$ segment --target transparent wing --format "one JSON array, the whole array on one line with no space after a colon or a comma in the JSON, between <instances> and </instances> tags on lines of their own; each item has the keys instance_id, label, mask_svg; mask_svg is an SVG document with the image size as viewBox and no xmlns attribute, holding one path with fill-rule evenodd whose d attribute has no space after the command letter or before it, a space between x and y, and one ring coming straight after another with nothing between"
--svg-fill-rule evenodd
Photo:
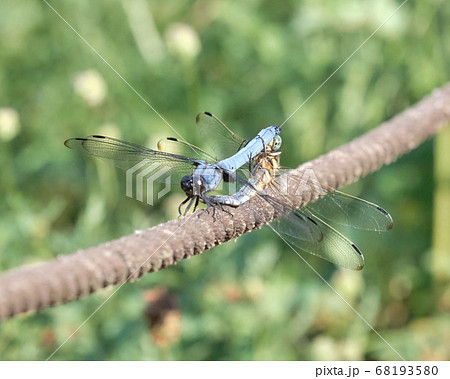
<instances>
[{"instance_id":1,"label":"transparent wing","mask_svg":"<svg viewBox=\"0 0 450 379\"><path fill-rule=\"evenodd\" d=\"M364 265L364 258L360 250L348 239L336 230L317 217L302 210L297 210L274 221L270 225L281 237L294 246L305 252L312 254L329 261L339 266L354 270L361 270Z\"/></svg>"},{"instance_id":2,"label":"transparent wing","mask_svg":"<svg viewBox=\"0 0 450 379\"><path fill-rule=\"evenodd\" d=\"M327 195L313 203L309 204L305 207L313 213L328 221L339 224L348 226L359 229L374 231L387 231L393 228L393 220L389 213L381 207L375 204L359 198L336 190L329 191Z\"/></svg>"},{"instance_id":3,"label":"transparent wing","mask_svg":"<svg viewBox=\"0 0 450 379\"><path fill-rule=\"evenodd\" d=\"M304 207L295 211L290 211L291 205L288 198L279 193L279 188L270 185L266 190L270 194L257 194L270 203L282 216L269 225L285 240L302 251L312 254L342 267L354 270L361 270L364 265L364 259L360 250L348 239L339 232Z\"/></svg>"},{"instance_id":4,"label":"transparent wing","mask_svg":"<svg viewBox=\"0 0 450 379\"><path fill-rule=\"evenodd\" d=\"M329 188L325 188L327 195L313 203L309 204L301 209L284 215L280 220L271 224L286 240L303 251L313 254L343 267L356 270L362 269L364 265L364 258L357 246L323 220L360 229L375 231L386 231L392 229L393 221L389 213L379 206L367 201ZM268 188L272 194L269 199L277 198L278 205L282 202L290 203L287 196L284 200L279 187L274 185ZM271 200L272 205L277 203Z\"/></svg>"},{"instance_id":5,"label":"transparent wing","mask_svg":"<svg viewBox=\"0 0 450 379\"><path fill-rule=\"evenodd\" d=\"M247 141L232 132L225 124L212 114L208 112L198 113L196 119L197 127L202 138L209 146L216 157L220 160L227 158L233 155L243 147Z\"/></svg>"},{"instance_id":6,"label":"transparent wing","mask_svg":"<svg viewBox=\"0 0 450 379\"><path fill-rule=\"evenodd\" d=\"M165 183L167 177L171 177L171 184L178 185L184 175L192 173L193 168L203 161L187 157L153 150L139 145L113 138L99 135L93 135L85 138L73 138L65 141L65 145L70 148L101 159L113 164L117 167L126 170L132 169L135 172L145 172L148 174L158 171L159 175L153 180Z\"/></svg>"},{"instance_id":7,"label":"transparent wing","mask_svg":"<svg viewBox=\"0 0 450 379\"><path fill-rule=\"evenodd\" d=\"M306 206L311 212L332 223L349 226L354 228L373 231L387 231L393 228L393 220L388 212L378 205L354 196L349 195L334 189L319 182L317 178L306 171L300 176L295 173L287 177L292 179L299 183L295 192L289 191L290 194L302 196L303 193L312 189L323 194L325 196ZM281 180L279 187L283 186L284 190L288 187L293 185ZM283 192L279 188L277 192Z\"/></svg>"},{"instance_id":8,"label":"transparent wing","mask_svg":"<svg viewBox=\"0 0 450 379\"><path fill-rule=\"evenodd\" d=\"M214 162L218 161L217 157L216 157L197 147L187 142L176 139L177 138L168 137L160 140L157 145L159 151L170 153L177 155L192 157L198 159L209 162Z\"/></svg>"}]
</instances>

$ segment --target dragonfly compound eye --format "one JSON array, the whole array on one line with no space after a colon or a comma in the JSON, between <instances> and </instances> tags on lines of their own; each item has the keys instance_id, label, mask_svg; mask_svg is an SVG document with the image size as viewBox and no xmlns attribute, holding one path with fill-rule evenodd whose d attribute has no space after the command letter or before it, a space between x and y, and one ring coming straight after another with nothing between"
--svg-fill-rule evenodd
<instances>
[{"instance_id":1,"label":"dragonfly compound eye","mask_svg":"<svg viewBox=\"0 0 450 379\"><path fill-rule=\"evenodd\" d=\"M182 189L186 194L189 197L193 197L193 191L194 187L193 182L193 175L185 175L182 179L180 184Z\"/></svg>"},{"instance_id":2,"label":"dragonfly compound eye","mask_svg":"<svg viewBox=\"0 0 450 379\"><path fill-rule=\"evenodd\" d=\"M280 136L276 136L272 141L272 149L273 151L277 151L281 148L282 142L282 140Z\"/></svg>"}]
</instances>

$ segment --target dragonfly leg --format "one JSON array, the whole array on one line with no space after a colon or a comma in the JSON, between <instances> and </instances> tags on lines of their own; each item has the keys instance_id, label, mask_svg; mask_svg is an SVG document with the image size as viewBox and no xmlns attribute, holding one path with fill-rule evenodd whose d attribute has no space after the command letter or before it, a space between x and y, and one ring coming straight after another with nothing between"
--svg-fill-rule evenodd
<instances>
[{"instance_id":1,"label":"dragonfly leg","mask_svg":"<svg viewBox=\"0 0 450 379\"><path fill-rule=\"evenodd\" d=\"M218 203L218 204L223 212L227 213L233 217L233 214L228 210L226 209L228 208L223 206L225 205L221 203Z\"/></svg>"},{"instance_id":2,"label":"dragonfly leg","mask_svg":"<svg viewBox=\"0 0 450 379\"><path fill-rule=\"evenodd\" d=\"M214 223L216 220L216 216L215 218L216 211L216 207L214 206L212 206L212 216Z\"/></svg>"},{"instance_id":3,"label":"dragonfly leg","mask_svg":"<svg viewBox=\"0 0 450 379\"><path fill-rule=\"evenodd\" d=\"M179 217L183 216L182 215L181 209L183 205L187 203L188 202L190 198L188 197L182 202L181 202L178 208Z\"/></svg>"},{"instance_id":4,"label":"dragonfly leg","mask_svg":"<svg viewBox=\"0 0 450 379\"><path fill-rule=\"evenodd\" d=\"M204 196L203 198L202 196L202 201L207 205L207 209L209 213L209 209L212 208L212 216L214 223L216 220L216 205L221 205L220 203L216 203L210 200L208 197Z\"/></svg>"},{"instance_id":5,"label":"dragonfly leg","mask_svg":"<svg viewBox=\"0 0 450 379\"><path fill-rule=\"evenodd\" d=\"M243 148L249 141L250 140L243 140L239 147L238 148L236 152L237 152Z\"/></svg>"},{"instance_id":6,"label":"dragonfly leg","mask_svg":"<svg viewBox=\"0 0 450 379\"><path fill-rule=\"evenodd\" d=\"M185 217L196 200L197 196L191 198L189 203L184 213L184 215Z\"/></svg>"},{"instance_id":7,"label":"dragonfly leg","mask_svg":"<svg viewBox=\"0 0 450 379\"><path fill-rule=\"evenodd\" d=\"M260 162L259 162L255 164L252 171L251 170L252 176L254 176L261 166Z\"/></svg>"},{"instance_id":8,"label":"dragonfly leg","mask_svg":"<svg viewBox=\"0 0 450 379\"><path fill-rule=\"evenodd\" d=\"M264 142L264 139L260 136L259 135L257 136L260 140L261 139L262 142L264 147L264 155L265 157L268 153L267 152L267 146Z\"/></svg>"},{"instance_id":9,"label":"dragonfly leg","mask_svg":"<svg viewBox=\"0 0 450 379\"><path fill-rule=\"evenodd\" d=\"M209 214L209 210L212 209L212 216L214 223L216 220L215 216L216 210L215 204L205 197L202 197L203 201L207 206L207 211Z\"/></svg>"},{"instance_id":10,"label":"dragonfly leg","mask_svg":"<svg viewBox=\"0 0 450 379\"><path fill-rule=\"evenodd\" d=\"M196 196L196 199L195 204L193 210L193 212L195 212L199 204L199 198L200 200L199 196Z\"/></svg>"},{"instance_id":11,"label":"dragonfly leg","mask_svg":"<svg viewBox=\"0 0 450 379\"><path fill-rule=\"evenodd\" d=\"M257 170L257 167L259 167L259 160L257 161L259 154L253 157L250 153L249 160L249 173L253 176ZM255 163L256 162L258 163Z\"/></svg>"}]
</instances>

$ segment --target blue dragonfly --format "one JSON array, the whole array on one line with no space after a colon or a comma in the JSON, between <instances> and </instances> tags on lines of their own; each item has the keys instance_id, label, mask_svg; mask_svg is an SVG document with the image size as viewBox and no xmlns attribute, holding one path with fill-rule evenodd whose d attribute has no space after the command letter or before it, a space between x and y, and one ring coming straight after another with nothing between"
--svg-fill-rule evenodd
<instances>
[{"instance_id":1,"label":"blue dragonfly","mask_svg":"<svg viewBox=\"0 0 450 379\"><path fill-rule=\"evenodd\" d=\"M216 145L213 141L211 145L216 154L208 154L203 150L189 143L173 138L168 138L158 142L158 151L132 143L101 135L93 135L83 138L72 138L65 141L65 145L70 148L107 161L122 169L127 170L140 164L140 168L156 164L165 168L164 172L157 177L156 181L164 183L169 176L174 184L179 184L188 197L180 204L179 211L181 215L181 207L189 201L184 213L187 214L194 203L194 210L196 209L200 201L210 206L207 194L218 188L222 181L229 182L235 181L237 170L257 157L281 131L278 126L273 125L263 129L251 140L244 140L235 134L215 116L208 112L204 112L197 115L196 122L200 133L206 138L213 136L219 138L224 144Z\"/></svg>"}]
</instances>

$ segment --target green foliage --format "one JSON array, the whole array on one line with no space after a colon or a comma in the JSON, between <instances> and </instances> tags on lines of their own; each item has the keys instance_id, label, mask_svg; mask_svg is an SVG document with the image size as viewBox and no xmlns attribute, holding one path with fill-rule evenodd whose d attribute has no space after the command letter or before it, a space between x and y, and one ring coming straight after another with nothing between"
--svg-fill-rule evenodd
<instances>
[{"instance_id":1,"label":"green foliage","mask_svg":"<svg viewBox=\"0 0 450 379\"><path fill-rule=\"evenodd\" d=\"M3 0L0 5L0 104L3 120L0 129L0 267L2 271L47 260L146 228L175 217L181 193L174 193L152 208L125 196L123 174L104 164L77 155L63 146L64 139L96 133L113 135L153 147L161 137L177 135L42 1L22 2ZM70 1L51 2L61 14L183 137L195 144L203 143L195 133L195 114L208 109L244 137L251 137L264 126L283 122L401 3L393 0L374 1L275 1L271 0L233 1ZM246 235L202 255L122 287L52 358L59 360L140 360L163 359L204 360L283 359L398 359L397 355L310 269L267 229ZM313 257L305 257L361 315L407 359L448 359L449 320L442 315L450 309L449 274L435 278L432 262L433 205L439 207L434 198L433 143L429 141L394 164L352 186L348 191L385 207L396 221L393 231L382 235L349 230L345 232L366 254L366 268L359 273L340 270ZM449 80L450 34L448 2L411 0L287 122L283 131L283 164L294 167L356 137L407 108ZM10 320L0 326L0 357L6 360L46 359L114 291L113 287L67 305ZM162 330L163 342L156 337L158 325L150 330L144 312L155 288L165 288L180 303Z\"/></svg>"}]
</instances>

